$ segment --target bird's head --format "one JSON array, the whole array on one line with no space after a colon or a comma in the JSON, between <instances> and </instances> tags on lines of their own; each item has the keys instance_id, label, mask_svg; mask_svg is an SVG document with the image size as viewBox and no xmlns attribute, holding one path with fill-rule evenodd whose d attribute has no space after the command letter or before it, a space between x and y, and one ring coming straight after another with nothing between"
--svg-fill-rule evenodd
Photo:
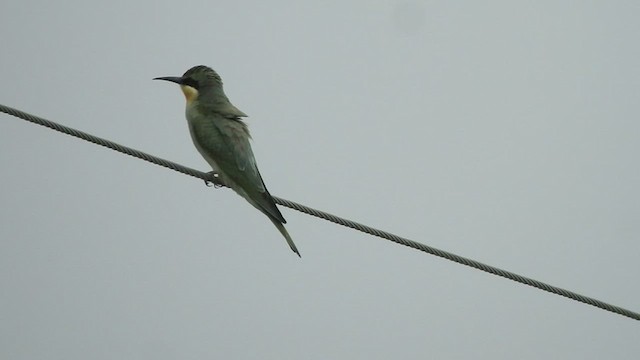
<instances>
[{"instance_id":1,"label":"bird's head","mask_svg":"<svg viewBox=\"0 0 640 360\"><path fill-rule=\"evenodd\" d=\"M222 81L219 75L212 69L203 65L199 65L193 67L185 72L182 77L162 77L154 78L154 80L163 80L173 82L179 84L188 104L189 104L198 99L199 95L204 92L222 92Z\"/></svg>"}]
</instances>

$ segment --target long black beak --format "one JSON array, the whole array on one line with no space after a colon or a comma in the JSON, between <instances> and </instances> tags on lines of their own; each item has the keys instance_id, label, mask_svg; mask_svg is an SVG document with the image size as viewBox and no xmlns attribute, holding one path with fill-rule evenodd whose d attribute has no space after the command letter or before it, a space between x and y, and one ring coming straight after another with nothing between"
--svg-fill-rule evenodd
<instances>
[{"instance_id":1,"label":"long black beak","mask_svg":"<svg viewBox=\"0 0 640 360\"><path fill-rule=\"evenodd\" d=\"M154 80L163 80L173 82L179 84L183 84L183 80L182 77L158 77L153 79Z\"/></svg>"}]
</instances>

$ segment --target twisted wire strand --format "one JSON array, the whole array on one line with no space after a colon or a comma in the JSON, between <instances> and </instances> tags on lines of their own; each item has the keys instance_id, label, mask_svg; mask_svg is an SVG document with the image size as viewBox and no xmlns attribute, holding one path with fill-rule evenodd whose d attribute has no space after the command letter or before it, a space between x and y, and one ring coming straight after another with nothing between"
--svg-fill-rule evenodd
<instances>
[{"instance_id":1,"label":"twisted wire strand","mask_svg":"<svg viewBox=\"0 0 640 360\"><path fill-rule=\"evenodd\" d=\"M275 203L347 227L443 258L464 265L520 283L558 295L636 320L640 320L640 313L635 312L589 297L495 267L451 253L365 225L285 199L274 197ZM207 183L213 183L218 186L223 185L216 178L214 173L205 173L116 143L21 111L4 105L0 105L0 111L19 118L114 150L203 180Z\"/></svg>"},{"instance_id":2,"label":"twisted wire strand","mask_svg":"<svg viewBox=\"0 0 640 360\"><path fill-rule=\"evenodd\" d=\"M616 306L564 289L508 271L495 267L439 249L411 240L356 222L349 220L284 199L274 197L276 203L331 222L338 224L378 237L455 262L527 285L555 294L625 316L636 320L640 320L640 314L620 307Z\"/></svg>"},{"instance_id":3,"label":"twisted wire strand","mask_svg":"<svg viewBox=\"0 0 640 360\"><path fill-rule=\"evenodd\" d=\"M52 129L59 132L79 138L98 145L103 146L128 155L165 167L178 172L208 181L217 182L217 180L212 173L205 173L143 152L87 133L70 127L65 126L49 120L0 104L0 111L27 121Z\"/></svg>"}]
</instances>

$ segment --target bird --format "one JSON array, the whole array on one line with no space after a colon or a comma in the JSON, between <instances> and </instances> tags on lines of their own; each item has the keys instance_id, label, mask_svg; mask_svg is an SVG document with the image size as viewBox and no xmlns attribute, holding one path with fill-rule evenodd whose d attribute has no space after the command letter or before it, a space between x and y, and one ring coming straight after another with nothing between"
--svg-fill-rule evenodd
<instances>
[{"instance_id":1,"label":"bird","mask_svg":"<svg viewBox=\"0 0 640 360\"><path fill-rule=\"evenodd\" d=\"M260 173L249 141L251 137L247 124L242 119L248 116L232 104L225 94L221 77L210 66L198 65L189 69L180 77L170 76L153 78L179 84L186 100L186 108L185 113L191 137L195 147L216 173L221 181L269 218L286 240L292 251L301 257L300 253L284 225L286 221L266 187Z\"/></svg>"}]
</instances>

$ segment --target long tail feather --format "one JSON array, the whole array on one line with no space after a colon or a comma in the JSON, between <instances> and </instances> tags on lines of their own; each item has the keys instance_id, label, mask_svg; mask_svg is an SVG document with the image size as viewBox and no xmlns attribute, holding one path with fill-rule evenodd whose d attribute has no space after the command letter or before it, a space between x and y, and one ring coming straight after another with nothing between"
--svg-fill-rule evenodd
<instances>
[{"instance_id":1,"label":"long tail feather","mask_svg":"<svg viewBox=\"0 0 640 360\"><path fill-rule=\"evenodd\" d=\"M269 218L272 222L278 229L285 238L291 249L294 253L295 252L300 258L301 256L296 246L288 232L282 223L276 219L270 216L269 217Z\"/></svg>"}]
</instances>

